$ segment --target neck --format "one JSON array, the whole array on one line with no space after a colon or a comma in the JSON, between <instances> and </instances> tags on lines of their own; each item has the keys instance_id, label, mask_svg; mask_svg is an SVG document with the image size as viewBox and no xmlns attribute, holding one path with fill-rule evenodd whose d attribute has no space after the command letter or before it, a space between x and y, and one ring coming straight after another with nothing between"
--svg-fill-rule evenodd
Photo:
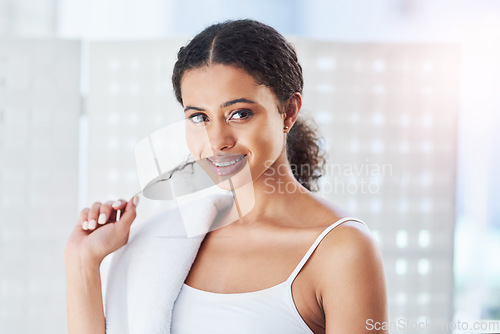
<instances>
[{"instance_id":1,"label":"neck","mask_svg":"<svg viewBox=\"0 0 500 334\"><path fill-rule=\"evenodd\" d=\"M264 220L270 218L277 218L285 214L283 209L292 203L305 196L310 197L311 193L296 180L292 172L285 153L283 152L280 156L261 176L241 187L235 189L237 203L243 216L240 220L241 223L249 223Z\"/></svg>"}]
</instances>

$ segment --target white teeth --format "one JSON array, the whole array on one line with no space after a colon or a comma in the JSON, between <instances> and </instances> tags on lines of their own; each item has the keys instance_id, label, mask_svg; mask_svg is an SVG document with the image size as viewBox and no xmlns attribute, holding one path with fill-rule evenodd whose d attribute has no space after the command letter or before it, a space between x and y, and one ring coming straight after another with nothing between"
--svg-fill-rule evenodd
<instances>
[{"instance_id":1,"label":"white teeth","mask_svg":"<svg viewBox=\"0 0 500 334\"><path fill-rule=\"evenodd\" d=\"M233 161L227 162L222 162L220 163L212 161L215 166L219 167L223 167L227 166L232 165L241 160L244 156L241 157Z\"/></svg>"}]
</instances>

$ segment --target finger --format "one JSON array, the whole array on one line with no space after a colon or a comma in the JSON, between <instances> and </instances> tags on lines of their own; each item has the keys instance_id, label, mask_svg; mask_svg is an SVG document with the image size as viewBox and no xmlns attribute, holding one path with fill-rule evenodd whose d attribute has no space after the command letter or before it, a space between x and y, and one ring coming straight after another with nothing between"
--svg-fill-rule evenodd
<instances>
[{"instance_id":1,"label":"finger","mask_svg":"<svg viewBox=\"0 0 500 334\"><path fill-rule=\"evenodd\" d=\"M94 230L96 227L99 214L100 208L102 205L102 203L100 202L96 202L91 206L90 211L88 217L88 229L90 230Z\"/></svg>"},{"instance_id":2,"label":"finger","mask_svg":"<svg viewBox=\"0 0 500 334\"><path fill-rule=\"evenodd\" d=\"M113 201L108 201L101 205L97 222L100 225L104 225L108 220L111 216L112 211L113 209L111 205L113 204Z\"/></svg>"},{"instance_id":3,"label":"finger","mask_svg":"<svg viewBox=\"0 0 500 334\"><path fill-rule=\"evenodd\" d=\"M90 210L89 208L85 208L80 211L79 219L77 225L83 229L85 230L88 229L88 215Z\"/></svg>"},{"instance_id":4,"label":"finger","mask_svg":"<svg viewBox=\"0 0 500 334\"><path fill-rule=\"evenodd\" d=\"M116 222L117 226L121 231L123 233L128 233L131 225L134 220L135 220L136 216L136 208L139 202L139 198L140 197L136 196L132 198L127 203L124 211L121 216L120 220Z\"/></svg>"},{"instance_id":5,"label":"finger","mask_svg":"<svg viewBox=\"0 0 500 334\"><path fill-rule=\"evenodd\" d=\"M127 203L127 201L123 199L120 199L118 200L112 204L112 208L116 210L123 210L125 207Z\"/></svg>"},{"instance_id":6,"label":"finger","mask_svg":"<svg viewBox=\"0 0 500 334\"><path fill-rule=\"evenodd\" d=\"M125 208L127 204L127 201L123 199L120 199L113 203L112 207L116 210L115 221L117 222L120 220L122 211L124 211Z\"/></svg>"}]
</instances>

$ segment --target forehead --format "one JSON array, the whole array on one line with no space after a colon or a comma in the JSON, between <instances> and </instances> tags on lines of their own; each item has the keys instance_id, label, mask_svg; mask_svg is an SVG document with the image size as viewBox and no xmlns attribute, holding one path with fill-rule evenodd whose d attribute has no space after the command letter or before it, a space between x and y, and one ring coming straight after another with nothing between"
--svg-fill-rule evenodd
<instances>
[{"instance_id":1,"label":"forehead","mask_svg":"<svg viewBox=\"0 0 500 334\"><path fill-rule=\"evenodd\" d=\"M247 72L239 67L216 64L206 66L186 71L183 76L181 82L181 86L182 98L184 105L217 105L227 101L239 98L246 98L261 102L275 101L275 97L270 88L266 86L257 84L254 78Z\"/></svg>"}]
</instances>

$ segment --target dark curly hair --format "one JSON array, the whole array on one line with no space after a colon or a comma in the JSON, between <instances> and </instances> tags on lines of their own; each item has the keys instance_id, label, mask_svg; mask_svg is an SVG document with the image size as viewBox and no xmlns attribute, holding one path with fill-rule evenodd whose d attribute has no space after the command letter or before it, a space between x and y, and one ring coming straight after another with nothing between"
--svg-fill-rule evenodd
<instances>
[{"instance_id":1,"label":"dark curly hair","mask_svg":"<svg viewBox=\"0 0 500 334\"><path fill-rule=\"evenodd\" d=\"M180 48L173 72L172 79L174 89L177 100L183 105L181 90L181 80L184 73L189 70L213 64L219 64L238 67L249 73L257 83L271 88L279 102L279 113L286 112L284 107L294 93L302 93L303 87L303 81L302 68L298 61L294 47L279 33L273 28L257 21L245 19L245 20L228 21L210 26L194 37L187 45ZM307 189L313 191L318 191L317 179L322 176L325 159L319 145L319 140L315 130L303 120L299 117L287 135L286 149L287 155L294 177Z\"/></svg>"}]
</instances>

